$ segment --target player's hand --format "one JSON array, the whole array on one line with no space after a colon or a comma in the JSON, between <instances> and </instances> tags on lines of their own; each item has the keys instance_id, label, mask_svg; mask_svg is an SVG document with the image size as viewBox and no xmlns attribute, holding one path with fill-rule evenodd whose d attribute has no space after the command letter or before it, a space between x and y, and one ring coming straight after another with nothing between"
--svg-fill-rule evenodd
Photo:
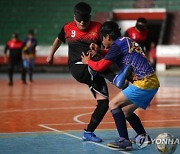
<instances>
[{"instance_id":1,"label":"player's hand","mask_svg":"<svg viewBox=\"0 0 180 154\"><path fill-rule=\"evenodd\" d=\"M46 60L48 64L53 64L53 56L48 56Z\"/></svg>"},{"instance_id":2,"label":"player's hand","mask_svg":"<svg viewBox=\"0 0 180 154\"><path fill-rule=\"evenodd\" d=\"M99 46L97 44L93 43L91 43L89 47L91 51L92 50L96 51L96 52L100 50Z\"/></svg>"},{"instance_id":3,"label":"player's hand","mask_svg":"<svg viewBox=\"0 0 180 154\"><path fill-rule=\"evenodd\" d=\"M88 64L88 60L90 59L90 53L88 53L87 57L83 51L81 56L82 60L83 65L84 64Z\"/></svg>"},{"instance_id":4,"label":"player's hand","mask_svg":"<svg viewBox=\"0 0 180 154\"><path fill-rule=\"evenodd\" d=\"M4 63L6 64L8 60L8 58L6 54L4 56Z\"/></svg>"},{"instance_id":5,"label":"player's hand","mask_svg":"<svg viewBox=\"0 0 180 154\"><path fill-rule=\"evenodd\" d=\"M91 56L89 57L93 57L98 53L94 50L90 50L86 53L89 53L87 54Z\"/></svg>"}]
</instances>

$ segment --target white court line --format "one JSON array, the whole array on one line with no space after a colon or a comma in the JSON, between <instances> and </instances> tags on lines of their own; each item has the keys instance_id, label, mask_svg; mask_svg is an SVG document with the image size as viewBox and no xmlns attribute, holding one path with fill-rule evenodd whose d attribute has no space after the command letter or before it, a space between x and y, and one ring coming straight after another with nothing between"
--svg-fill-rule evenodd
<instances>
[{"instance_id":1,"label":"white court line","mask_svg":"<svg viewBox=\"0 0 180 154\"><path fill-rule=\"evenodd\" d=\"M74 121L82 124L85 124L85 122L78 120L78 118L85 115L92 114L92 112L87 113L79 114L73 118Z\"/></svg>"},{"instance_id":2,"label":"white court line","mask_svg":"<svg viewBox=\"0 0 180 154\"><path fill-rule=\"evenodd\" d=\"M180 104L158 104L154 106L161 107L176 107L180 106Z\"/></svg>"},{"instance_id":3,"label":"white court line","mask_svg":"<svg viewBox=\"0 0 180 154\"><path fill-rule=\"evenodd\" d=\"M96 107L94 106L83 106L79 107L67 107L53 108L41 108L27 109L22 109L8 110L0 111L0 113L4 113L19 112L24 112L35 111L39 111L54 110L67 110L82 109L93 109Z\"/></svg>"},{"instance_id":4,"label":"white court line","mask_svg":"<svg viewBox=\"0 0 180 154\"><path fill-rule=\"evenodd\" d=\"M180 101L180 99L177 100L175 99L172 100L172 99L167 100L169 99L158 99L158 101L157 99L158 103L166 103L173 104L173 102L176 106L176 104L180 105L180 104L178 104Z\"/></svg>"},{"instance_id":5,"label":"white court line","mask_svg":"<svg viewBox=\"0 0 180 154\"><path fill-rule=\"evenodd\" d=\"M43 102L58 101L78 101L80 100L73 98L68 98L70 97L66 98L59 98L61 99L55 98L51 98L53 99L49 98L45 99L46 98L36 98L38 99L34 98L31 98L31 101L39 101ZM91 98L81 98L81 101L93 100ZM22 97L17 97L19 98L15 97L12 97L14 101L15 99L17 101L18 100L22 100ZM9 99L10 98L4 99L5 98L0 98L0 100L4 101L8 101Z\"/></svg>"},{"instance_id":6,"label":"white court line","mask_svg":"<svg viewBox=\"0 0 180 154\"><path fill-rule=\"evenodd\" d=\"M96 107L94 106L82 106L80 107L68 107L52 108L41 108L25 109L20 109L8 110L4 110L0 111L0 113L6 113L21 112L26 112L35 111L39 111L54 110L67 110L82 109L93 109ZM180 106L180 104L175 104L171 103L173 104L152 104L153 106L162 107L173 107ZM151 109L150 107L150 110L157 110L155 109ZM161 102L160 100L159 102ZM77 120L78 122L78 119Z\"/></svg>"},{"instance_id":7,"label":"white court line","mask_svg":"<svg viewBox=\"0 0 180 154\"><path fill-rule=\"evenodd\" d=\"M16 132L4 133L0 133L0 135L6 135L6 134L10 135L13 134L11 135L16 134L14 135L19 134L30 134L43 133L51 133L53 131L39 131L37 132Z\"/></svg>"},{"instance_id":8,"label":"white court line","mask_svg":"<svg viewBox=\"0 0 180 154\"><path fill-rule=\"evenodd\" d=\"M58 126L71 125L79 125L88 124L90 123L79 121L81 122L75 123L64 123L50 124L42 124L44 125L53 126L57 126L60 125ZM167 122L176 122L180 121L180 119L176 119L178 120L155 120L141 121L144 123L152 123ZM103 124L112 124L115 122L101 122L101 126Z\"/></svg>"},{"instance_id":9,"label":"white court line","mask_svg":"<svg viewBox=\"0 0 180 154\"><path fill-rule=\"evenodd\" d=\"M153 122L151 123L164 122L171 122L180 121L180 119L176 119L172 120L173 119L169 120L147 120L143 121L142 119L142 122L146 123ZM79 114L73 118L74 121L81 124L88 124L78 119L80 117L91 114L93 112L88 113L90 112L87 113ZM115 122L101 122L101 124L106 124L113 123Z\"/></svg>"},{"instance_id":10,"label":"white court line","mask_svg":"<svg viewBox=\"0 0 180 154\"><path fill-rule=\"evenodd\" d=\"M60 133L68 136L82 141L82 138L79 137L65 132L63 131L58 130L47 126L43 124L39 124L39 126L45 128L49 130L53 130L52 131ZM122 151L119 151L119 149L115 149L104 145L99 143L87 141L87 143L94 144L101 147L115 151L118 151L124 154L130 154L130 153Z\"/></svg>"}]
</instances>

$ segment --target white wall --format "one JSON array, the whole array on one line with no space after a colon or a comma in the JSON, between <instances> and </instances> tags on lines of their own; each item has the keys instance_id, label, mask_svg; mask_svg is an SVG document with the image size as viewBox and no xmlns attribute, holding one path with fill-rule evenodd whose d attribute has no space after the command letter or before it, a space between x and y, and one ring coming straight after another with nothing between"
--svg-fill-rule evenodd
<instances>
[{"instance_id":1,"label":"white wall","mask_svg":"<svg viewBox=\"0 0 180 154\"><path fill-rule=\"evenodd\" d=\"M52 46L37 46L37 51L36 55L39 56L47 56L49 54L51 47ZM61 56L65 57L68 56L68 46L66 45L62 45L56 52L55 56ZM3 56L4 52L4 46L0 46L0 56Z\"/></svg>"}]
</instances>

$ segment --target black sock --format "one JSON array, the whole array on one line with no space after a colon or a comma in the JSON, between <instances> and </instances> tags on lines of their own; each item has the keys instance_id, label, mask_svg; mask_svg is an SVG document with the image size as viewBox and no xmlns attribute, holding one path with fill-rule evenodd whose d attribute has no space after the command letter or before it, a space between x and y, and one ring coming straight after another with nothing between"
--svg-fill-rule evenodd
<instances>
[{"instance_id":1,"label":"black sock","mask_svg":"<svg viewBox=\"0 0 180 154\"><path fill-rule=\"evenodd\" d=\"M144 128L141 122L141 121L138 116L134 113L130 116L131 117L126 118L129 123L134 130L135 130L138 135L143 134L145 134L146 133Z\"/></svg>"},{"instance_id":2,"label":"black sock","mask_svg":"<svg viewBox=\"0 0 180 154\"><path fill-rule=\"evenodd\" d=\"M93 113L91 117L90 123L89 123L87 128L86 131L90 132L94 132L94 131L102 120L104 116L108 110L109 106L109 101L108 99L104 99L102 100L97 100L97 104L96 108Z\"/></svg>"},{"instance_id":3,"label":"black sock","mask_svg":"<svg viewBox=\"0 0 180 154\"><path fill-rule=\"evenodd\" d=\"M119 108L111 110L113 116L117 129L118 132L120 137L130 140L129 139L127 130L126 121L124 114L121 108Z\"/></svg>"}]
</instances>

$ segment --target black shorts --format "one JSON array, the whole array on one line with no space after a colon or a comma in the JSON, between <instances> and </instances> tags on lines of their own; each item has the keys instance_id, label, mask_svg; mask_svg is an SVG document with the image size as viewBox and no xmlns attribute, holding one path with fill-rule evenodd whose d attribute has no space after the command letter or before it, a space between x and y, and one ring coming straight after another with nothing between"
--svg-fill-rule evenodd
<instances>
[{"instance_id":1,"label":"black shorts","mask_svg":"<svg viewBox=\"0 0 180 154\"><path fill-rule=\"evenodd\" d=\"M88 66L89 65L77 64L73 64L72 66L71 64L70 71L72 75L78 82L83 83L88 85L94 96L95 98L95 93L98 93L107 98L109 97L108 89L105 79L98 74L98 73L92 77L92 76L89 71Z\"/></svg>"},{"instance_id":2,"label":"black shorts","mask_svg":"<svg viewBox=\"0 0 180 154\"><path fill-rule=\"evenodd\" d=\"M13 56L10 56L9 59L9 65L10 67L15 66L22 67L23 63L22 65L22 57L17 55Z\"/></svg>"}]
</instances>

